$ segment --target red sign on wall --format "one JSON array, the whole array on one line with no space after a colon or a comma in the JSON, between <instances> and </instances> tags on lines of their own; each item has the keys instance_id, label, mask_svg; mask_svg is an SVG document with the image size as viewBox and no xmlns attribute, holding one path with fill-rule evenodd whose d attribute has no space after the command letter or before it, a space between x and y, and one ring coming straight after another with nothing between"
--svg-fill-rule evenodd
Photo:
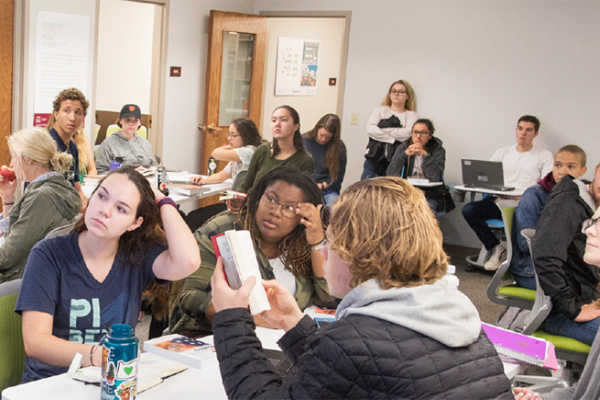
<instances>
[{"instance_id":1,"label":"red sign on wall","mask_svg":"<svg viewBox=\"0 0 600 400\"><path fill-rule=\"evenodd\" d=\"M36 127L40 127L44 128L48 124L51 114L52 113L35 113L34 116L34 126Z\"/></svg>"}]
</instances>

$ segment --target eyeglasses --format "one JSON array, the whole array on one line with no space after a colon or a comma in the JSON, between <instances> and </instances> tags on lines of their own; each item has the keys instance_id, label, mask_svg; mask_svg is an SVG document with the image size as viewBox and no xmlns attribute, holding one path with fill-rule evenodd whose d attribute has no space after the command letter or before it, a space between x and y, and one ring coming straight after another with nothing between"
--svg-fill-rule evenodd
<instances>
[{"instance_id":1,"label":"eyeglasses","mask_svg":"<svg viewBox=\"0 0 600 400\"><path fill-rule=\"evenodd\" d=\"M395 95L400 95L408 93L404 90L393 90L393 88L390 92L390 94Z\"/></svg>"},{"instance_id":2,"label":"eyeglasses","mask_svg":"<svg viewBox=\"0 0 600 400\"><path fill-rule=\"evenodd\" d=\"M227 136L228 138L232 138L234 139L240 136L239 134L234 134L228 133Z\"/></svg>"},{"instance_id":3,"label":"eyeglasses","mask_svg":"<svg viewBox=\"0 0 600 400\"><path fill-rule=\"evenodd\" d=\"M413 130L412 135L417 136L426 136L430 135L430 132L426 131L414 131Z\"/></svg>"},{"instance_id":4,"label":"eyeglasses","mask_svg":"<svg viewBox=\"0 0 600 400\"><path fill-rule=\"evenodd\" d=\"M600 219L600 217L593 219L587 219L583 221L582 228L582 233L586 234L585 233L585 231L592 226L598 231L599 229L598 222Z\"/></svg>"},{"instance_id":5,"label":"eyeglasses","mask_svg":"<svg viewBox=\"0 0 600 400\"><path fill-rule=\"evenodd\" d=\"M284 205L280 203L274 198L264 193L261 200L266 207L270 209L274 209L281 205L281 211L283 216L287 218L291 219L295 218L297 214L295 205Z\"/></svg>"}]
</instances>

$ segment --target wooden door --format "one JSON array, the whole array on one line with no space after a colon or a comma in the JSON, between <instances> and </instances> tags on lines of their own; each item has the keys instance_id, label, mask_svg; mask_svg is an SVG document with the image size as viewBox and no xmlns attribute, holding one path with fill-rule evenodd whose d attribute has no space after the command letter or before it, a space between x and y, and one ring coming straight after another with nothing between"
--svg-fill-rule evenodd
<instances>
[{"instance_id":1,"label":"wooden door","mask_svg":"<svg viewBox=\"0 0 600 400\"><path fill-rule=\"evenodd\" d=\"M200 173L206 175L208 168L208 159L215 148L227 143L227 133L231 120L240 117L246 117L252 119L260 130L263 80L267 33L267 17L253 15L212 10L210 14L204 119L204 123L197 126L202 133L202 151ZM215 203L218 197L202 200L201 206ZM225 167L226 162L220 161L218 167L218 172Z\"/></svg>"}]
</instances>

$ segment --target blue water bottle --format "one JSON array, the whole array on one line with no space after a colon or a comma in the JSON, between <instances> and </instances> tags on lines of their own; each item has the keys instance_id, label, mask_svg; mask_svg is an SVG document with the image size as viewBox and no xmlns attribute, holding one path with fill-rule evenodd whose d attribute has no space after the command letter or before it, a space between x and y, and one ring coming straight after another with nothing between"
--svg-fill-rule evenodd
<instances>
[{"instance_id":1,"label":"blue water bottle","mask_svg":"<svg viewBox=\"0 0 600 400\"><path fill-rule=\"evenodd\" d=\"M135 399L137 388L138 353L139 349L138 341L131 326L126 324L114 324L109 330L108 334L101 339L100 344L102 347L102 373L101 400L131 399Z\"/></svg>"}]
</instances>

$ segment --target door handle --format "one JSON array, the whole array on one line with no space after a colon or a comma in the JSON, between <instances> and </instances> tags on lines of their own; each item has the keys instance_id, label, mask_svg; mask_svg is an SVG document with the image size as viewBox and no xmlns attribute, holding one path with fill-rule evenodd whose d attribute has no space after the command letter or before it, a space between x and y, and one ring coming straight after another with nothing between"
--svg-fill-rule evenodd
<instances>
[{"instance_id":1,"label":"door handle","mask_svg":"<svg viewBox=\"0 0 600 400\"><path fill-rule=\"evenodd\" d=\"M198 124L198 129L202 131L208 132L210 134L215 134L220 130L215 125L211 123L210 125L206 126L207 125Z\"/></svg>"}]
</instances>

